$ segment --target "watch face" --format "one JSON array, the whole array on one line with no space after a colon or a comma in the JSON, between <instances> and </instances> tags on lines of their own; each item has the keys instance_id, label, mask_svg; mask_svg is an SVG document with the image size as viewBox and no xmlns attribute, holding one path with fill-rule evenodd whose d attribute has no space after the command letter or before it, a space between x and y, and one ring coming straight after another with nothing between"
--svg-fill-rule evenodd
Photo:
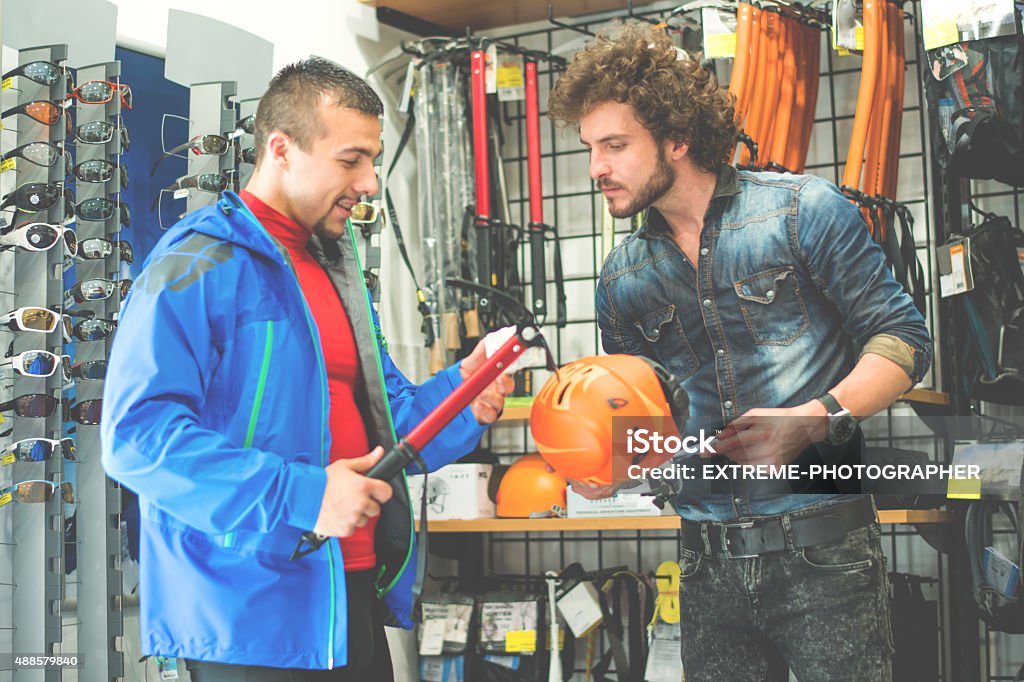
<instances>
[{"instance_id":1,"label":"watch face","mask_svg":"<svg viewBox=\"0 0 1024 682\"><path fill-rule=\"evenodd\" d=\"M857 428L857 421L853 416L846 415L831 418L829 425L829 440L834 444L843 444L850 440L854 434Z\"/></svg>"}]
</instances>

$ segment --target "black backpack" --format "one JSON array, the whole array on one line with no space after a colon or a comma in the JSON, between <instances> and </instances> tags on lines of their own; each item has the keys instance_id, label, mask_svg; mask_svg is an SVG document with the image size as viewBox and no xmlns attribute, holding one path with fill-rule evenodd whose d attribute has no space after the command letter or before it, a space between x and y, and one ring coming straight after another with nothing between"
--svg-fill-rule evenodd
<instances>
[{"instance_id":1,"label":"black backpack","mask_svg":"<svg viewBox=\"0 0 1024 682\"><path fill-rule=\"evenodd\" d=\"M1024 277L1017 251L1024 248L1024 232L1012 225L1007 218L991 215L983 222L952 238L951 242L968 237L971 243L971 267L975 288L954 297L955 304L959 306L967 325L966 341L960 353L962 367L960 372L966 392L974 399L1010 405L1024 405L1024 369L1020 357L1024 343Z\"/></svg>"},{"instance_id":2,"label":"black backpack","mask_svg":"<svg viewBox=\"0 0 1024 682\"><path fill-rule=\"evenodd\" d=\"M1024 54L1020 12L1016 10L1017 34L962 43L958 44L967 57L967 65L942 80L937 80L930 69L925 69L925 91L928 102L933 153L940 165L952 174L966 178L993 179L1015 186L1024 186Z\"/></svg>"},{"instance_id":3,"label":"black backpack","mask_svg":"<svg viewBox=\"0 0 1024 682\"><path fill-rule=\"evenodd\" d=\"M990 549L993 543L992 518L1001 513L1007 516L1015 533L1015 552L1006 559L1020 567L1022 561L1021 530L1018 522L1017 503L975 500L969 503L964 520L964 536L974 598L978 615L991 629L1012 634L1024 634L1024 599L1022 599L1019 574L1016 581L1017 596L1010 598L1003 594L1002 587L994 584L990 579L993 571L986 571L985 560L986 549Z\"/></svg>"}]
</instances>

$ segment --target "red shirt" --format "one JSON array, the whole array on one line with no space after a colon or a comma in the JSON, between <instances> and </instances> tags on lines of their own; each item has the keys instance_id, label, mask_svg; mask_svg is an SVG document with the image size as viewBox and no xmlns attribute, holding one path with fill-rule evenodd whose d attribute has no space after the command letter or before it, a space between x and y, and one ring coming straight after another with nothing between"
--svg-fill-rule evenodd
<instances>
[{"instance_id":1,"label":"red shirt","mask_svg":"<svg viewBox=\"0 0 1024 682\"><path fill-rule=\"evenodd\" d=\"M239 195L267 231L285 247L291 258L299 283L318 329L326 366L330 400L329 423L331 438L330 462L365 455L370 449L363 420L355 399L355 388L362 379L351 325L340 299L325 270L306 249L311 235L291 219L264 203L252 194L243 190ZM377 517L372 517L366 525L347 538L341 538L340 543L346 571L373 569L376 561L373 540Z\"/></svg>"}]
</instances>

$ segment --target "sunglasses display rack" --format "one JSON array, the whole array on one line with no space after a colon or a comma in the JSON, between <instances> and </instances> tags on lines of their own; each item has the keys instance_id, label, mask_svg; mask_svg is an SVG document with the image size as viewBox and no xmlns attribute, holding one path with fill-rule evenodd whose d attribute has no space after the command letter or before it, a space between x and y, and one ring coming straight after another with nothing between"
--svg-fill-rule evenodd
<instances>
[{"instance_id":1,"label":"sunglasses display rack","mask_svg":"<svg viewBox=\"0 0 1024 682\"><path fill-rule=\"evenodd\" d=\"M225 137L235 131L238 119L236 105L237 84L233 80L195 84L191 85L189 99L189 134L191 139L208 135L217 135ZM188 153L188 177L196 179L188 190L187 213L217 202L221 188L237 191L238 178L236 174L235 155L229 144L222 153Z\"/></svg>"},{"instance_id":2,"label":"sunglasses display rack","mask_svg":"<svg viewBox=\"0 0 1024 682\"><path fill-rule=\"evenodd\" d=\"M60 493L38 502L16 494L0 510L0 615L0 651L60 653L62 637L61 604L65 596L64 569L64 505ZM66 165L67 110L62 107L67 90L66 45L54 45L21 50L18 54L18 67L41 61L56 67L46 74L26 70L5 82L2 94L4 109L39 101L33 112L50 112L50 117L20 114L5 118L1 142L4 152L35 142L49 143L62 151L51 166L40 165L22 157L13 158L13 167L0 175L4 195L36 182L38 190L15 197L14 210L3 213L11 228L26 223L44 223L61 227L68 207L63 193ZM6 311L31 306L46 308L62 300L65 256L70 257L63 243L42 252L16 246L0 254L0 287ZM31 438L63 438L63 372L59 369L47 377L25 376L8 367L3 378L3 402L21 396L38 395L37 405L22 404L23 417L12 411L4 411L0 431L13 430L3 444ZM0 489L24 481L64 481L64 457L53 456L41 462L12 462L0 467ZM64 353L61 323L52 332L3 330L0 343L11 357L28 350L47 350L59 356ZM37 680L60 680L60 671L40 671ZM31 212L31 208L52 203L43 211ZM6 642L3 633L12 633ZM41 122L49 117L51 125ZM30 413L50 415L26 416Z\"/></svg>"},{"instance_id":3,"label":"sunglasses display rack","mask_svg":"<svg viewBox=\"0 0 1024 682\"><path fill-rule=\"evenodd\" d=\"M123 658L113 645L123 632L122 616L111 596L123 593L120 566L120 527L110 520L119 518L121 507L121 489L106 477L101 464L100 428L96 425L81 423L94 415L83 415L76 428L78 458L77 483L80 500L77 515L77 620L84 625L78 630L78 650L89 662L89 666L108 671L107 680L123 675ZM107 199L115 203L107 220L83 220L81 214L76 222L80 241L92 238L106 239L115 246L105 258L77 259L73 280L67 279L66 288L89 279L121 281L124 270L119 242L126 209L119 199L126 168L122 161L122 136L115 131L105 143L78 143L75 148L78 162L102 160L109 162L104 181L86 182L79 176L76 183L79 200ZM78 126L102 121L123 126L124 88L110 88L110 101L95 103L75 102ZM114 285L109 297L75 303L72 311L91 311L95 318L116 321L122 298L122 287ZM113 334L90 342L75 337L75 361L79 363L108 360ZM120 63L115 61L76 69L78 82L104 82L120 86ZM75 397L77 406L99 406L91 401L101 399L104 382L95 380L75 380Z\"/></svg>"},{"instance_id":4,"label":"sunglasses display rack","mask_svg":"<svg viewBox=\"0 0 1024 682\"><path fill-rule=\"evenodd\" d=\"M382 209L383 185L383 170L382 166L384 157L382 136L382 152L374 159L374 169L379 181L377 194L363 199L374 206L376 219L371 222L353 225L361 234L363 242L359 255L367 285L374 303L379 303L380 297L379 275L381 264L381 233L384 223L384 217Z\"/></svg>"}]
</instances>

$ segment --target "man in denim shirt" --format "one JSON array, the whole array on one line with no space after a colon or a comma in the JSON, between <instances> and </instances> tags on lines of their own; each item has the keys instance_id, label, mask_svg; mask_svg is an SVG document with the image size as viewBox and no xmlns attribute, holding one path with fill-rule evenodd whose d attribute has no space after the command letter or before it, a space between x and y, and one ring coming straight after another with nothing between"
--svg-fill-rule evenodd
<instances>
[{"instance_id":1,"label":"man in denim shirt","mask_svg":"<svg viewBox=\"0 0 1024 682\"><path fill-rule=\"evenodd\" d=\"M649 208L645 224L608 254L595 297L604 351L647 356L663 364L685 384L693 418L728 424L716 443L717 453L738 464L790 464L812 442L842 443L838 427L883 410L921 378L931 363L931 348L923 318L889 272L881 249L873 243L858 210L830 182L810 176L738 171L728 164L737 137L733 99L702 66L679 53L661 30L627 26L616 36L601 36L577 55L550 95L551 117L577 127L590 156L589 171L615 217L624 218ZM827 494L760 494L747 482L735 480L710 492L707 485L684 483L675 505L684 522L681 538L682 656L687 682L785 681L787 665L801 682L891 680L892 639L887 583L875 512L870 496ZM588 497L607 496L613 489L574 482L574 489Z\"/></svg>"}]
</instances>

